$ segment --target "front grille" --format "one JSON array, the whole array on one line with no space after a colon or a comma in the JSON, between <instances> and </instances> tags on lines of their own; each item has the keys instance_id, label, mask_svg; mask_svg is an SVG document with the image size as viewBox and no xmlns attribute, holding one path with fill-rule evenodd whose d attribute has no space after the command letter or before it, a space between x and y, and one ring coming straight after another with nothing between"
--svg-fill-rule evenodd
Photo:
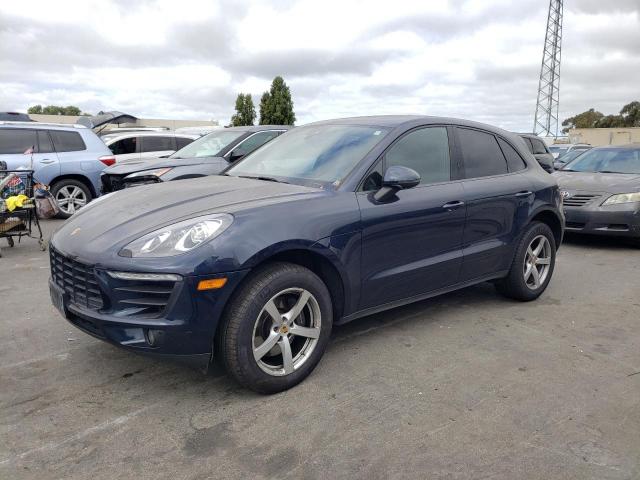
<instances>
[{"instance_id":1,"label":"front grille","mask_svg":"<svg viewBox=\"0 0 640 480\"><path fill-rule=\"evenodd\" d=\"M50 248L50 255L51 275L54 283L64 290L68 297L71 304L81 306L93 310L98 310L104 306L102 295L95 277L93 267L89 266L68 258L57 252L54 248Z\"/></svg>"},{"instance_id":2,"label":"front grille","mask_svg":"<svg viewBox=\"0 0 640 480\"><path fill-rule=\"evenodd\" d=\"M564 206L575 207L580 207L584 205L601 196L598 194L576 194L566 199L565 198L563 202Z\"/></svg>"}]
</instances>

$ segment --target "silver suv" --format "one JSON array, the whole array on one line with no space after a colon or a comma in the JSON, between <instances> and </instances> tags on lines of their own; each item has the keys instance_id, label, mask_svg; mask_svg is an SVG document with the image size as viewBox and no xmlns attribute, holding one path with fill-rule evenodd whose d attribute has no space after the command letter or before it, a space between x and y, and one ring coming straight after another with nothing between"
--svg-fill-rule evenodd
<instances>
[{"instance_id":1,"label":"silver suv","mask_svg":"<svg viewBox=\"0 0 640 480\"><path fill-rule=\"evenodd\" d=\"M115 158L99 137L91 129L78 125L53 124L36 122L0 122L0 160L6 162L8 169L33 168L36 181L49 185L54 196L61 210L60 217L67 218L100 194L100 175L103 169L115 163Z\"/></svg>"}]
</instances>

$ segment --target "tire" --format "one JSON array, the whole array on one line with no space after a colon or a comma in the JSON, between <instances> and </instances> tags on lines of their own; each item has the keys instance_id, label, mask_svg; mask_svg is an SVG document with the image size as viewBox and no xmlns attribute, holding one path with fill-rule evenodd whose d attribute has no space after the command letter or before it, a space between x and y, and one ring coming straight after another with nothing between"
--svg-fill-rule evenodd
<instances>
[{"instance_id":1,"label":"tire","mask_svg":"<svg viewBox=\"0 0 640 480\"><path fill-rule=\"evenodd\" d=\"M54 198L61 210L56 217L65 219L70 217L80 208L90 202L93 198L90 190L83 182L72 179L63 179L53 184L51 191Z\"/></svg>"},{"instance_id":2,"label":"tire","mask_svg":"<svg viewBox=\"0 0 640 480\"><path fill-rule=\"evenodd\" d=\"M540 222L532 222L525 230L518 244L510 270L508 275L495 284L498 291L507 297L521 301L531 301L537 299L546 289L554 271L556 255L556 247L555 238L549 226ZM542 250L532 258L537 262L531 270L531 257L527 250L531 247L533 254L542 243ZM548 263L542 263L548 259ZM533 268L537 273L537 279Z\"/></svg>"},{"instance_id":3,"label":"tire","mask_svg":"<svg viewBox=\"0 0 640 480\"><path fill-rule=\"evenodd\" d=\"M286 390L296 385L308 376L320 361L329 340L332 326L332 301L327 287L319 277L309 270L296 264L278 262L266 265L255 272L232 297L223 317L218 342L220 356L228 373L241 385L259 393L270 394ZM305 301L299 314L294 309L301 299ZM289 362L285 362L286 346L288 341ZM294 318L287 319L286 314ZM277 322L272 319L277 316Z\"/></svg>"}]
</instances>

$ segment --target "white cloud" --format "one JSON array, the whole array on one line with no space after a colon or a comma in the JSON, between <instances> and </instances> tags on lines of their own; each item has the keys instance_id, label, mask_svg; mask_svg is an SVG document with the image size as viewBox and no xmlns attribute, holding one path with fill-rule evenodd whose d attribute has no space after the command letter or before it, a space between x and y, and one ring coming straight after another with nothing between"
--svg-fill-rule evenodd
<instances>
[{"instance_id":1,"label":"white cloud","mask_svg":"<svg viewBox=\"0 0 640 480\"><path fill-rule=\"evenodd\" d=\"M372 0L365 2L353 0L192 0L103 1L84 0L61 2L24 0L0 3L0 110L24 110L32 104L75 104L87 111L118 109L140 116L204 119L215 118L227 123L232 113L237 92L253 93L255 105L275 74L282 74L291 88L299 123L340 116L391 113L418 113L456 116L485 121L511 129L531 130L548 5L538 0L453 0L436 2ZM574 0L565 6L561 102L561 118L592 107L614 114L625 103L637 99L637 82L640 76L640 6L636 0L621 0L607 6L596 0Z\"/></svg>"}]
</instances>

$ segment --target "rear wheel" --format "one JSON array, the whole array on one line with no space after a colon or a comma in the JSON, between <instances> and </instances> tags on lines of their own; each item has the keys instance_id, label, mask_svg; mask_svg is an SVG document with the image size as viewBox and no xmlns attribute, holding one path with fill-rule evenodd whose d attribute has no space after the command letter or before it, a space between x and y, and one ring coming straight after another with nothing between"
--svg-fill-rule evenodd
<instances>
[{"instance_id":1,"label":"rear wheel","mask_svg":"<svg viewBox=\"0 0 640 480\"><path fill-rule=\"evenodd\" d=\"M309 270L298 265L286 263L273 263L259 270L244 284L231 301L224 318L219 343L222 358L228 372L243 386L261 393L275 393L292 387L308 376L318 363L323 354L329 339L332 325L332 307L330 295L325 285L319 277Z\"/></svg>"},{"instance_id":2,"label":"rear wheel","mask_svg":"<svg viewBox=\"0 0 640 480\"><path fill-rule=\"evenodd\" d=\"M497 290L508 297L522 301L530 301L536 299L543 293L551 279L554 270L556 254L556 247L554 235L548 225L540 222L532 222L522 236L517 248L508 276L496 283Z\"/></svg>"},{"instance_id":3,"label":"rear wheel","mask_svg":"<svg viewBox=\"0 0 640 480\"><path fill-rule=\"evenodd\" d=\"M88 187L83 183L77 180L69 179L64 179L55 183L52 187L52 194L60 209L59 218L68 218L85 205L92 199L92 194Z\"/></svg>"}]
</instances>

